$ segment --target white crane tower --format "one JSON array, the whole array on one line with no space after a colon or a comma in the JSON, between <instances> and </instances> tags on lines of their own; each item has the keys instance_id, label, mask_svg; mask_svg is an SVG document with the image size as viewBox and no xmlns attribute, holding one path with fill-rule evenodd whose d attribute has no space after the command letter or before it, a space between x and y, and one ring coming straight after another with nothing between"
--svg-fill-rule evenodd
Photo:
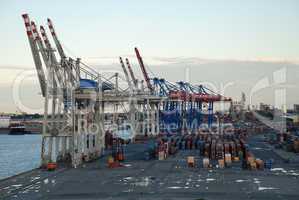
<instances>
[{"instance_id":1,"label":"white crane tower","mask_svg":"<svg viewBox=\"0 0 299 200\"><path fill-rule=\"evenodd\" d=\"M48 19L48 26L58 52L59 56L57 56L55 50L51 45L43 26L40 27L40 35L35 23L29 19L28 13L22 15L24 21L26 30L35 65L37 72L42 94L45 99L44 106L44 114L42 138L42 147L41 154L42 166L52 162L69 161L74 166L81 164L84 161L96 158L101 154L104 146L104 136L102 127L100 99L103 89L100 74L88 67L81 64L80 58L74 59L67 57L57 36L52 21Z\"/></svg>"}]
</instances>

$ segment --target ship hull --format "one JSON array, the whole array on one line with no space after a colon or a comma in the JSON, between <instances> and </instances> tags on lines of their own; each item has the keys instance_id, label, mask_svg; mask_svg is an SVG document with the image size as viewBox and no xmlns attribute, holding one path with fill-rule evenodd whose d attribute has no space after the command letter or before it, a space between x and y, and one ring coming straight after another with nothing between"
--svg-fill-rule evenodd
<instances>
[{"instance_id":1,"label":"ship hull","mask_svg":"<svg viewBox=\"0 0 299 200\"><path fill-rule=\"evenodd\" d=\"M25 128L17 129L19 128L11 128L9 132L9 135L24 135L26 133Z\"/></svg>"}]
</instances>

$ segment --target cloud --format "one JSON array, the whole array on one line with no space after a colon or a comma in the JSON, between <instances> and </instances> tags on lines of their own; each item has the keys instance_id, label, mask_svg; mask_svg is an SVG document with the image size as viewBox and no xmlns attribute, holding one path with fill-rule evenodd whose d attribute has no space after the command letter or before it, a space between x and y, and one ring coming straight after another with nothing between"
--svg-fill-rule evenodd
<instances>
[{"instance_id":1,"label":"cloud","mask_svg":"<svg viewBox=\"0 0 299 200\"><path fill-rule=\"evenodd\" d=\"M0 65L0 70L30 70L34 69L33 67L25 66L10 65Z\"/></svg>"},{"instance_id":2,"label":"cloud","mask_svg":"<svg viewBox=\"0 0 299 200\"><path fill-rule=\"evenodd\" d=\"M224 94L235 99L239 99L241 92L245 92L248 96L251 90L256 83L264 77L268 77L271 86L265 89L253 99L254 103L262 102L269 103L273 103L274 89L281 89L285 88L287 91L287 104L290 106L299 101L299 96L297 92L299 87L298 81L299 77L299 66L294 62L278 59L271 59L267 58L259 59L211 59L196 57L172 57L144 56L143 58L150 77L163 77L169 81L174 82L181 80L188 81L193 84L208 83L216 87L215 91L221 91L221 86L230 83L234 84L225 90ZM12 84L18 74L28 70L35 70L34 65L30 66L9 65L2 65L0 68L0 90L2 94L7 94L2 100L3 104L1 109L15 111L15 106L11 100L11 94L7 91L10 91ZM82 61L103 75L108 78L117 72L120 76L120 84L122 84L124 78L122 69L119 63L118 57L103 56L103 57L82 58ZM30 87L25 87L21 90L26 94L26 105L30 105L31 101L34 102L37 98L40 102L42 98L38 98L40 90L37 76L33 76L35 81L28 80ZM129 57L135 76L139 79L143 78L137 59L134 55L123 55L122 58ZM286 82L282 84L275 84L275 80L274 72L286 66ZM35 88L34 92L31 89L33 84Z\"/></svg>"},{"instance_id":3,"label":"cloud","mask_svg":"<svg viewBox=\"0 0 299 200\"><path fill-rule=\"evenodd\" d=\"M145 64L152 65L186 65L195 64L197 65L213 63L229 63L227 62L234 63L254 63L277 64L292 64L299 65L299 59L297 60L295 59L291 60L279 58L268 58L264 57L260 58L244 59L224 59L212 58L190 57L169 57L149 56L143 56L143 60ZM118 64L118 57L108 56L105 56L101 57L87 57L82 59L91 64L101 65ZM137 63L137 61L136 56L132 54L127 54L129 55L121 55L121 57L125 58L129 58L130 62L133 63Z\"/></svg>"},{"instance_id":4,"label":"cloud","mask_svg":"<svg viewBox=\"0 0 299 200\"><path fill-rule=\"evenodd\" d=\"M209 63L214 61L212 60L211 60L195 57L153 57L150 59L161 62L163 64L195 64L199 65L200 64L204 64Z\"/></svg>"}]
</instances>

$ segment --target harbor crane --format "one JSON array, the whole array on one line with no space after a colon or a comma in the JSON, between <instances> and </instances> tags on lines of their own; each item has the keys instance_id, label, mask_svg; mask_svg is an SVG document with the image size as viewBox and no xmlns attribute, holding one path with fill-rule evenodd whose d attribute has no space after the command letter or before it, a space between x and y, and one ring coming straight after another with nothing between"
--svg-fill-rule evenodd
<instances>
[{"instance_id":1,"label":"harbor crane","mask_svg":"<svg viewBox=\"0 0 299 200\"><path fill-rule=\"evenodd\" d=\"M144 77L144 79L151 94L152 92L153 94L153 88L150 81L148 74L144 65L143 59L142 58L136 46L135 48L135 52L140 66Z\"/></svg>"},{"instance_id":2,"label":"harbor crane","mask_svg":"<svg viewBox=\"0 0 299 200\"><path fill-rule=\"evenodd\" d=\"M100 75L96 72L83 64L79 58L75 59L67 57L59 40L55 31L53 23L50 19L46 20L60 58L57 57L43 26L40 27L40 34L37 28L35 22L31 21L28 14L22 14L29 42L43 97L45 98L44 105L44 113L42 137L41 165L44 166L50 163L68 160L75 166L79 165L82 161L96 158L102 153L104 146L104 136L102 128L92 130L92 125L96 124L103 128L100 112L101 112L101 107L99 102L101 97L99 90L105 90L105 86L102 82Z\"/></svg>"},{"instance_id":3,"label":"harbor crane","mask_svg":"<svg viewBox=\"0 0 299 200\"><path fill-rule=\"evenodd\" d=\"M129 91L132 93L133 92L133 88L132 83L130 80L128 72L122 59L122 57L119 57L120 63L124 73L126 80L127 83L129 87Z\"/></svg>"},{"instance_id":4,"label":"harbor crane","mask_svg":"<svg viewBox=\"0 0 299 200\"><path fill-rule=\"evenodd\" d=\"M208 125L211 126L213 119L214 102L229 102L231 99L218 94L201 85L195 85L182 81L172 83L163 78L157 77L150 78L138 49L134 49L147 89L145 90L141 79L141 89L138 88L138 81L135 76L128 59L125 59L125 64L121 56L119 59L129 90L119 87L118 73L107 79L92 68L82 62L80 58L68 57L58 37L52 20L48 18L47 23L56 48L51 43L43 26L38 29L36 23L30 20L28 14L22 14L30 47L42 94L44 98L44 107L41 156L42 166L63 161L68 161L75 167L86 161L96 159L103 154L105 133L104 122L110 113L105 112L105 107L114 106L115 109L112 114L114 122L119 122L119 115L126 115L133 128L134 137L139 134L146 135L154 135L171 132L182 133L196 131L206 115L203 111L204 106L208 103ZM119 112L118 107L123 107L123 113ZM129 111L123 106L128 105ZM198 124L193 124L195 119Z\"/></svg>"},{"instance_id":5,"label":"harbor crane","mask_svg":"<svg viewBox=\"0 0 299 200\"><path fill-rule=\"evenodd\" d=\"M134 85L135 89L138 90L138 80L136 79L130 63L128 58L125 59L126 63L128 69L132 80Z\"/></svg>"}]
</instances>

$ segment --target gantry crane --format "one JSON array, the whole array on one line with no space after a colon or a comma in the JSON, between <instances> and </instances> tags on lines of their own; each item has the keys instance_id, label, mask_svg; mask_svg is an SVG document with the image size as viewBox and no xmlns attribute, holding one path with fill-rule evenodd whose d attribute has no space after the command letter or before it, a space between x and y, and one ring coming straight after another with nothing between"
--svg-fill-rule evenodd
<instances>
[{"instance_id":1,"label":"gantry crane","mask_svg":"<svg viewBox=\"0 0 299 200\"><path fill-rule=\"evenodd\" d=\"M186 128L193 130L193 120L197 120L197 124L194 128L197 129L201 122L204 105L208 104L208 124L211 125L213 121L213 103L219 101L231 101L231 99L218 94L201 85L197 86L183 81L172 83L162 78L156 77L150 78L147 72L142 58L137 48L134 49L148 90L147 92L139 92L138 87L138 82L135 77L128 59L126 58L127 69L121 57L120 62L125 75L126 80L131 91L138 91L135 93L129 93L125 90L119 90L117 75L115 77L115 84L102 81L107 80L94 70L85 64L78 58L74 59L67 56L58 38L52 21L48 19L48 25L58 53L58 55L52 46L47 36L45 29L41 25L40 29L41 37L34 22L30 20L28 15L24 13L23 17L32 54L37 72L42 94L45 99L44 119L43 124L42 157L43 164L53 161L57 162L60 158L64 159L69 156L72 161L73 167L85 160L96 157L102 152L104 135L101 128L93 132L83 127L93 124L102 124L104 120L100 114L104 109L105 102L117 104L119 101L124 102L128 102L130 107L130 119L136 132L136 121L143 123L142 128L142 133L147 134L156 134L160 132L160 125L166 125L166 129L172 125L175 125L174 131L179 132L184 132ZM104 98L105 90L111 90L106 93ZM136 110L135 106L137 103L139 107ZM135 115L144 115L139 117ZM129 72L131 77L130 81Z\"/></svg>"},{"instance_id":2,"label":"gantry crane","mask_svg":"<svg viewBox=\"0 0 299 200\"><path fill-rule=\"evenodd\" d=\"M137 48L135 46L135 52L140 66L144 77L144 79L150 92L153 93L153 88L151 84L150 79L146 70L144 64L143 60Z\"/></svg>"},{"instance_id":3,"label":"gantry crane","mask_svg":"<svg viewBox=\"0 0 299 200\"><path fill-rule=\"evenodd\" d=\"M38 52L38 47L33 36L33 34L31 30L30 18L29 18L28 14L23 14L22 16L23 18L27 34L28 39L30 46L33 58L38 76L39 81L42 94L43 97L45 97L46 93L46 78L44 70L42 66L42 62L40 56L40 55Z\"/></svg>"},{"instance_id":4,"label":"gantry crane","mask_svg":"<svg viewBox=\"0 0 299 200\"><path fill-rule=\"evenodd\" d=\"M138 88L138 80L136 79L133 71L129 61L127 57L125 60L126 60L126 64L127 66L132 80L135 88L137 92Z\"/></svg>"},{"instance_id":5,"label":"gantry crane","mask_svg":"<svg viewBox=\"0 0 299 200\"><path fill-rule=\"evenodd\" d=\"M128 83L129 90L131 94L133 93L133 89L132 82L130 80L129 75L127 71L124 63L121 56L120 58L119 56L120 63L124 73L126 79L127 85Z\"/></svg>"},{"instance_id":6,"label":"gantry crane","mask_svg":"<svg viewBox=\"0 0 299 200\"><path fill-rule=\"evenodd\" d=\"M35 23L29 19L28 13L22 15L24 20L26 31L38 76L43 97L45 97L42 144L42 148L41 155L42 165L52 162L57 162L60 160L71 160L74 167L84 160L88 160L96 157L102 153L104 136L100 128L96 130L92 131L86 128L93 124L101 125L102 122L100 113L101 109L99 101L101 92L104 91L106 86L113 87L103 83L99 74L81 62L79 58L75 59L67 57L58 38L51 20L47 20L50 31L59 55L60 59L56 56L55 51L51 45L46 33L44 27L40 26L41 38Z\"/></svg>"},{"instance_id":7,"label":"gantry crane","mask_svg":"<svg viewBox=\"0 0 299 200\"><path fill-rule=\"evenodd\" d=\"M179 132L183 131L187 129L194 131L201 125L203 116L203 110L207 104L207 122L209 127L211 127L213 120L214 115L213 108L214 102L231 102L231 98L227 98L214 92L211 90L201 85L195 86L187 82L181 81L174 83L172 83L162 78L154 77L156 78L151 79L153 83L155 90L155 94L161 96L166 96L169 98L163 102L163 105L160 110L160 123L164 131L169 132Z\"/></svg>"}]
</instances>

